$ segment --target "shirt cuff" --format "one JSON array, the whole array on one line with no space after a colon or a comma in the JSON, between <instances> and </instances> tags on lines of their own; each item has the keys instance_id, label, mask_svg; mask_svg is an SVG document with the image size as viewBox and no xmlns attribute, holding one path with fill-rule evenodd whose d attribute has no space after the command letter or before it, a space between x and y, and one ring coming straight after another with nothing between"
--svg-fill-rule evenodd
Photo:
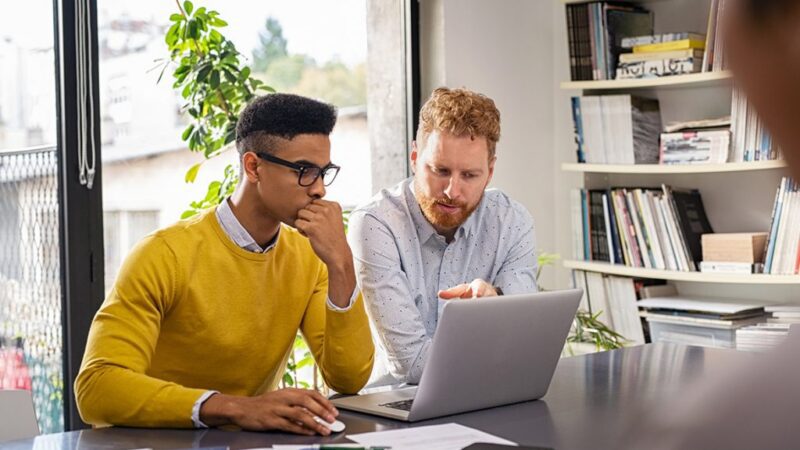
<instances>
[{"instance_id":1,"label":"shirt cuff","mask_svg":"<svg viewBox=\"0 0 800 450\"><path fill-rule=\"evenodd\" d=\"M329 297L326 296L326 301L328 308L334 311L339 312L346 312L350 310L353 306L360 292L357 286L356 286L351 297L347 306L343 308L336 305L331 301Z\"/></svg>"},{"instance_id":2,"label":"shirt cuff","mask_svg":"<svg viewBox=\"0 0 800 450\"><path fill-rule=\"evenodd\" d=\"M194 403L192 411L192 420L195 428L209 428L206 424L201 421L199 416L201 407L204 402L210 397L215 394L220 393L217 391L207 391Z\"/></svg>"}]
</instances>

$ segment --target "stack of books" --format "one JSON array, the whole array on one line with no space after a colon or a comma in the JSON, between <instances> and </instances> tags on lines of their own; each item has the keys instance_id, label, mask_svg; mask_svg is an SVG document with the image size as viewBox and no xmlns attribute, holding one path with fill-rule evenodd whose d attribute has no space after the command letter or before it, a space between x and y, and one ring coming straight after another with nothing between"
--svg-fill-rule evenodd
<instances>
[{"instance_id":1,"label":"stack of books","mask_svg":"<svg viewBox=\"0 0 800 450\"><path fill-rule=\"evenodd\" d=\"M800 306L792 305L774 305L765 307L765 311L771 314L771 316L767 321L768 323L779 324L791 324L800 323Z\"/></svg>"},{"instance_id":2,"label":"stack of books","mask_svg":"<svg viewBox=\"0 0 800 450\"><path fill-rule=\"evenodd\" d=\"M621 42L624 37L653 34L653 15L648 11L636 5L605 2L566 4L566 13L571 75L571 80L607 80L614 79L619 54L622 53Z\"/></svg>"},{"instance_id":3,"label":"stack of books","mask_svg":"<svg viewBox=\"0 0 800 450\"><path fill-rule=\"evenodd\" d=\"M730 128L730 116L718 119L673 123L665 127L660 137L660 164L672 165L677 164L699 164L712 163L721 164L728 161L731 137Z\"/></svg>"},{"instance_id":4,"label":"stack of books","mask_svg":"<svg viewBox=\"0 0 800 450\"><path fill-rule=\"evenodd\" d=\"M646 298L639 302L641 314L648 322L653 342L665 341L693 345L726 348L736 348L737 342L736 330L748 326L765 322L766 318L763 303L756 301L731 300L697 297L670 296Z\"/></svg>"},{"instance_id":5,"label":"stack of books","mask_svg":"<svg viewBox=\"0 0 800 450\"><path fill-rule=\"evenodd\" d=\"M639 36L622 39L621 47L631 52L619 55L619 62L616 72L616 79L629 79L659 77L701 72L703 67L703 57L706 41L705 35L687 32Z\"/></svg>"},{"instance_id":6,"label":"stack of books","mask_svg":"<svg viewBox=\"0 0 800 450\"><path fill-rule=\"evenodd\" d=\"M736 330L736 349L744 351L761 352L768 351L781 344L788 336L790 324L759 323L755 325L744 327Z\"/></svg>"},{"instance_id":7,"label":"stack of books","mask_svg":"<svg viewBox=\"0 0 800 450\"><path fill-rule=\"evenodd\" d=\"M773 207L772 218L763 259L764 263L764 273L784 275L800 274L800 186L792 179L784 176L777 191Z\"/></svg>"},{"instance_id":8,"label":"stack of books","mask_svg":"<svg viewBox=\"0 0 800 450\"><path fill-rule=\"evenodd\" d=\"M662 124L658 100L628 95L609 95L605 96L572 97L572 111L578 162L584 163L607 164L657 164L659 159L658 140Z\"/></svg>"},{"instance_id":9,"label":"stack of books","mask_svg":"<svg viewBox=\"0 0 800 450\"><path fill-rule=\"evenodd\" d=\"M588 190L578 189L572 191L572 214L574 255L576 259L607 262L635 267L681 271L696 271L702 257L701 235L713 232L705 212L699 190L675 190L663 184L661 188L613 188L606 190Z\"/></svg>"}]
</instances>

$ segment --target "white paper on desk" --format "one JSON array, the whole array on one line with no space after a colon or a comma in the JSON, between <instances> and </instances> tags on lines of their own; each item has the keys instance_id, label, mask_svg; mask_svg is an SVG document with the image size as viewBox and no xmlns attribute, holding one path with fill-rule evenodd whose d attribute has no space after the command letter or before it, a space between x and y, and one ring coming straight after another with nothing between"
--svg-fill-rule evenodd
<instances>
[{"instance_id":1,"label":"white paper on desk","mask_svg":"<svg viewBox=\"0 0 800 450\"><path fill-rule=\"evenodd\" d=\"M392 450L450 450L461 449L475 443L492 443L510 445L518 445L513 442L478 430L454 423L449 424L414 427L403 429L347 435L349 439L366 446L390 446Z\"/></svg>"}]
</instances>

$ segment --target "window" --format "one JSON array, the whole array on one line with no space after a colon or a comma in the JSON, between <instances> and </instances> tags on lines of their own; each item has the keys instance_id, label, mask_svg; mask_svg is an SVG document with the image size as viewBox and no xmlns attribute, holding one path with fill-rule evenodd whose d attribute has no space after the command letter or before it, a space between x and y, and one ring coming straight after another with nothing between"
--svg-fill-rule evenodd
<instances>
[{"instance_id":1,"label":"window","mask_svg":"<svg viewBox=\"0 0 800 450\"><path fill-rule=\"evenodd\" d=\"M55 67L52 1L32 0L14 14L0 17L0 389L23 389L32 390L40 428L46 434L64 429L63 391L63 369L59 229L59 206L57 181Z\"/></svg>"},{"instance_id":2,"label":"window","mask_svg":"<svg viewBox=\"0 0 800 450\"><path fill-rule=\"evenodd\" d=\"M159 223L159 211L104 211L104 229L105 255L105 280L106 292L110 290L125 256L135 244L148 234L157 228Z\"/></svg>"},{"instance_id":3,"label":"window","mask_svg":"<svg viewBox=\"0 0 800 450\"><path fill-rule=\"evenodd\" d=\"M202 156L189 151L180 137L189 117L179 112L184 100L172 88L172 78L168 68L159 84L157 61L168 56L164 38L171 14L178 12L176 3L162 1L122 2L98 0L100 95L102 117L103 191L103 208L105 212L106 290L111 288L119 265L135 242L124 232L124 225L132 217L123 211L142 210L151 215L140 223L140 231L145 233L177 221L192 201L204 198L209 181L222 178L223 167L239 161L235 148L204 164L194 184L185 184L184 175L191 166L202 160ZM335 104L339 111L338 123L332 135L332 161L344 168L328 191L328 197L350 209L372 196L366 81L366 2L359 0L331 2L324 0L276 0L247 4L214 0L195 0L195 6L217 10L230 25L220 30L248 60L254 75L279 91L305 95Z\"/></svg>"}]
</instances>

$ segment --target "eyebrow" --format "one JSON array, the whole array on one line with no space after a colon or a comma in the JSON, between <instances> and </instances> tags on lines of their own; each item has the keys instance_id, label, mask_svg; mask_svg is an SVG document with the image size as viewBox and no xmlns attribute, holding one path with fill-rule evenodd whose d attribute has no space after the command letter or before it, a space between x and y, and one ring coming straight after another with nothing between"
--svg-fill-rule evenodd
<instances>
[{"instance_id":1,"label":"eyebrow","mask_svg":"<svg viewBox=\"0 0 800 450\"><path fill-rule=\"evenodd\" d=\"M460 170L458 171L463 172L482 173L484 169L482 168L467 168L469 169ZM443 165L433 163L429 165L436 169L444 169L452 171L453 169L450 167Z\"/></svg>"},{"instance_id":2,"label":"eyebrow","mask_svg":"<svg viewBox=\"0 0 800 450\"><path fill-rule=\"evenodd\" d=\"M330 161L327 163L320 166L313 162L308 160L302 159L303 160L292 161L296 164L307 166L311 166L316 167L323 168L333 163Z\"/></svg>"}]
</instances>

